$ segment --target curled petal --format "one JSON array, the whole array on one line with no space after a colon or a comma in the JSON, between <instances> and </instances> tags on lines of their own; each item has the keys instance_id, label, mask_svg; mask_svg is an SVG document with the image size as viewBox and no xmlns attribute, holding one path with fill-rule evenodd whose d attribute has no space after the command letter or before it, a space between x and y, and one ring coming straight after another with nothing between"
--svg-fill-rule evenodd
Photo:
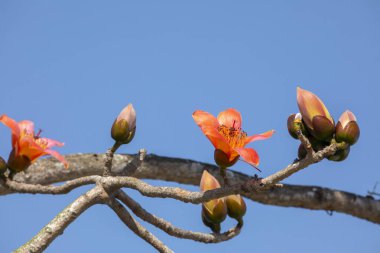
<instances>
[{"instance_id":1,"label":"curled petal","mask_svg":"<svg viewBox=\"0 0 380 253\"><path fill-rule=\"evenodd\" d=\"M245 141L245 145L251 142L259 140L263 140L271 137L275 132L275 130L271 130L269 131L268 131L264 133L254 135L247 137Z\"/></svg>"},{"instance_id":2,"label":"curled petal","mask_svg":"<svg viewBox=\"0 0 380 253\"><path fill-rule=\"evenodd\" d=\"M259 165L259 156L255 150L251 148L238 148L236 149L235 149L242 159L249 164L258 170L261 171L261 170L256 167Z\"/></svg>"},{"instance_id":3,"label":"curled petal","mask_svg":"<svg viewBox=\"0 0 380 253\"><path fill-rule=\"evenodd\" d=\"M0 116L0 122L1 122L5 125L11 129L12 135L12 147L15 147L16 145L16 143L20 136L20 129L18 124L16 121L4 114Z\"/></svg>"},{"instance_id":4,"label":"curled petal","mask_svg":"<svg viewBox=\"0 0 380 253\"><path fill-rule=\"evenodd\" d=\"M56 146L60 147L64 146L64 143L51 139L45 138L38 138L41 139L42 142L46 143L46 148L48 148L48 149L54 146Z\"/></svg>"},{"instance_id":5,"label":"curled petal","mask_svg":"<svg viewBox=\"0 0 380 253\"><path fill-rule=\"evenodd\" d=\"M230 108L226 110L218 114L218 115L217 119L220 125L222 125L226 126L230 128L239 129L241 129L242 119L240 112L235 109L231 108Z\"/></svg>"},{"instance_id":6,"label":"curled petal","mask_svg":"<svg viewBox=\"0 0 380 253\"><path fill-rule=\"evenodd\" d=\"M68 168L69 167L68 163L63 156L56 151L48 149L46 151L45 149L45 154L48 154L54 157L58 160L64 164L65 168Z\"/></svg>"},{"instance_id":7,"label":"curled petal","mask_svg":"<svg viewBox=\"0 0 380 253\"><path fill-rule=\"evenodd\" d=\"M215 148L215 149L219 149L228 154L232 152L232 148L231 150L229 143L226 140L218 131L219 124L216 118L211 114L207 112L199 110L197 110L192 115L194 120L201 129L204 134L211 142Z\"/></svg>"},{"instance_id":8,"label":"curled petal","mask_svg":"<svg viewBox=\"0 0 380 253\"><path fill-rule=\"evenodd\" d=\"M216 117L209 113L201 110L198 110L194 112L192 116L197 125L203 130L205 128L218 128L219 124L217 119L216 118Z\"/></svg>"}]
</instances>

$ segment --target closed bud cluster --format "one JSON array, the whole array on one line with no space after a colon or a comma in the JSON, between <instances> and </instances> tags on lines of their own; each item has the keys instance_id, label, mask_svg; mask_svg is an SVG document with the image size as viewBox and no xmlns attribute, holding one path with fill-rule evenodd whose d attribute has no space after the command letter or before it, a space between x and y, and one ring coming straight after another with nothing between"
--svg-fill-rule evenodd
<instances>
[{"instance_id":1,"label":"closed bud cluster","mask_svg":"<svg viewBox=\"0 0 380 253\"><path fill-rule=\"evenodd\" d=\"M321 99L311 92L297 87L297 102L302 119L295 114L290 115L287 121L288 132L292 137L297 139L297 131L301 130L302 134L308 137L314 151L318 151L329 145L334 139L339 143L343 142L352 145L356 143L360 135L360 130L354 114L348 110L342 114L336 126L332 117ZM345 149L339 150L333 155L327 158L330 160L335 161L342 161L347 158L350 148L348 147ZM298 151L298 157L303 160L307 153L305 148L300 144Z\"/></svg>"},{"instance_id":2,"label":"closed bud cluster","mask_svg":"<svg viewBox=\"0 0 380 253\"><path fill-rule=\"evenodd\" d=\"M130 142L133 138L136 130L136 114L132 104L130 104L124 108L120 113L114 122L111 129L111 135L114 140L122 144L126 144Z\"/></svg>"}]
</instances>

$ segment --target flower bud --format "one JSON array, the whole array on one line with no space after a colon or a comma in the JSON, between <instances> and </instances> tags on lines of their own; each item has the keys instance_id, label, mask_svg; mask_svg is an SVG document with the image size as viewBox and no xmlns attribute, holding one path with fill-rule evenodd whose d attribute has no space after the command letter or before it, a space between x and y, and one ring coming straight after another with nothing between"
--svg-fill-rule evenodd
<instances>
[{"instance_id":1,"label":"flower bud","mask_svg":"<svg viewBox=\"0 0 380 253\"><path fill-rule=\"evenodd\" d=\"M336 129L335 137L337 142L346 142L351 145L355 144L357 141L360 135L360 131L356 118L354 114L348 110L341 115L341 116L337 124Z\"/></svg>"},{"instance_id":2,"label":"flower bud","mask_svg":"<svg viewBox=\"0 0 380 253\"><path fill-rule=\"evenodd\" d=\"M7 163L10 170L15 173L26 170L31 164L31 160L27 156L19 154L20 155L16 155L15 149L11 149L13 150L11 151L8 159L8 163Z\"/></svg>"},{"instance_id":3,"label":"flower bud","mask_svg":"<svg viewBox=\"0 0 380 253\"><path fill-rule=\"evenodd\" d=\"M301 119L296 118L298 114L292 114L288 117L287 124L289 134L290 134L293 138L298 139L297 133L298 129L299 128L304 135L308 135L307 131L302 121L302 117L301 115Z\"/></svg>"},{"instance_id":4,"label":"flower bud","mask_svg":"<svg viewBox=\"0 0 380 253\"><path fill-rule=\"evenodd\" d=\"M202 220L202 222L208 227L215 233L220 233L221 229L220 223L214 223L209 220L208 219L205 215L203 211L203 209L201 214Z\"/></svg>"},{"instance_id":5,"label":"flower bud","mask_svg":"<svg viewBox=\"0 0 380 253\"><path fill-rule=\"evenodd\" d=\"M239 157L240 156L236 156L232 161L229 161L229 156L221 150L219 149L215 149L214 154L214 159L218 166L222 168L227 168L232 166L238 161Z\"/></svg>"},{"instance_id":6,"label":"flower bud","mask_svg":"<svg viewBox=\"0 0 380 253\"><path fill-rule=\"evenodd\" d=\"M224 198L220 198L218 199L214 199L202 204L202 213L205 218L209 221L213 223L219 223L223 221L226 217L227 213L227 206L226 206ZM220 185L218 181L209 173L205 170L202 175L200 186L201 191L204 192L208 190L214 190L212 189L220 188Z\"/></svg>"},{"instance_id":7,"label":"flower bud","mask_svg":"<svg viewBox=\"0 0 380 253\"><path fill-rule=\"evenodd\" d=\"M297 87L297 100L298 106L304 122L309 131L316 139L321 140L325 140L327 141L331 139L335 131L334 122L327 109L321 100L314 94L309 91Z\"/></svg>"},{"instance_id":8,"label":"flower bud","mask_svg":"<svg viewBox=\"0 0 380 253\"><path fill-rule=\"evenodd\" d=\"M120 113L114 122L111 129L111 135L114 140L123 144L126 144L130 142L133 138L135 133L136 127L136 114L132 104L130 104L124 108Z\"/></svg>"},{"instance_id":9,"label":"flower bud","mask_svg":"<svg viewBox=\"0 0 380 253\"><path fill-rule=\"evenodd\" d=\"M227 211L229 216L232 218L239 220L245 215L246 211L246 205L243 199L240 195L231 195L226 197Z\"/></svg>"},{"instance_id":10,"label":"flower bud","mask_svg":"<svg viewBox=\"0 0 380 253\"><path fill-rule=\"evenodd\" d=\"M335 161L337 162L345 160L348 156L350 151L350 146L346 146L348 147L345 149L343 149L336 151L336 153L328 157L326 158L331 161Z\"/></svg>"},{"instance_id":11,"label":"flower bud","mask_svg":"<svg viewBox=\"0 0 380 253\"><path fill-rule=\"evenodd\" d=\"M7 163L5 161L1 156L0 159L0 176L4 174L8 167Z\"/></svg>"}]
</instances>

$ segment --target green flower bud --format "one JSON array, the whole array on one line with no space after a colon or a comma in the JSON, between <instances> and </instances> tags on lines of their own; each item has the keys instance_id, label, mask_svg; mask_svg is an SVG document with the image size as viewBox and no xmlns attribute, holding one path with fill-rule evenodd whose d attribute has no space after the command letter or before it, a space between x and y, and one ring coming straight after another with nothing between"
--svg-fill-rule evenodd
<instances>
[{"instance_id":1,"label":"green flower bud","mask_svg":"<svg viewBox=\"0 0 380 253\"><path fill-rule=\"evenodd\" d=\"M336 152L335 154L328 157L327 158L328 160L333 161L339 162L345 160L348 156L350 151L350 147L349 145L346 149L342 149L337 151Z\"/></svg>"},{"instance_id":2,"label":"green flower bud","mask_svg":"<svg viewBox=\"0 0 380 253\"><path fill-rule=\"evenodd\" d=\"M245 215L246 211L246 205L243 199L240 195L231 195L226 197L227 211L229 216L232 218L239 220Z\"/></svg>"},{"instance_id":3,"label":"green flower bud","mask_svg":"<svg viewBox=\"0 0 380 253\"><path fill-rule=\"evenodd\" d=\"M220 198L218 199L214 199L202 204L202 211L203 215L207 218L207 220L213 223L219 223L225 220L225 219L227 215L227 207L224 198ZM208 190L212 190L218 188L220 188L220 185L218 181L209 173L205 170L203 172L200 184L200 188L202 192L204 192Z\"/></svg>"},{"instance_id":4,"label":"green flower bud","mask_svg":"<svg viewBox=\"0 0 380 253\"><path fill-rule=\"evenodd\" d=\"M15 149L12 149L8 159L8 168L14 173L18 173L18 172L26 170L31 164L31 160L27 157L29 156L21 155L16 155Z\"/></svg>"},{"instance_id":5,"label":"green flower bud","mask_svg":"<svg viewBox=\"0 0 380 253\"><path fill-rule=\"evenodd\" d=\"M7 163L5 161L1 156L0 158L0 175L3 175L7 169L8 167Z\"/></svg>"},{"instance_id":6,"label":"green flower bud","mask_svg":"<svg viewBox=\"0 0 380 253\"><path fill-rule=\"evenodd\" d=\"M132 104L130 104L122 110L114 122L111 129L111 135L114 140L123 144L127 144L128 143L133 139L136 129L136 114Z\"/></svg>"},{"instance_id":7,"label":"green flower bud","mask_svg":"<svg viewBox=\"0 0 380 253\"><path fill-rule=\"evenodd\" d=\"M296 139L298 139L297 132L297 131L299 127L303 135L308 136L308 133L303 122L302 121L302 116L299 115L301 114L291 114L288 118L287 123L288 131L291 136ZM295 118L299 116L301 117L299 118Z\"/></svg>"},{"instance_id":8,"label":"green flower bud","mask_svg":"<svg viewBox=\"0 0 380 253\"><path fill-rule=\"evenodd\" d=\"M229 156L221 150L219 149L215 149L214 154L214 159L218 166L222 168L227 168L232 166L238 161L239 157L240 156L236 156L232 161L229 161Z\"/></svg>"},{"instance_id":9,"label":"green flower bud","mask_svg":"<svg viewBox=\"0 0 380 253\"><path fill-rule=\"evenodd\" d=\"M335 137L337 142L345 142L351 145L355 144L357 141L360 135L360 129L357 123L355 115L351 112L347 110L341 116L337 124L336 129Z\"/></svg>"},{"instance_id":10,"label":"green flower bud","mask_svg":"<svg viewBox=\"0 0 380 253\"><path fill-rule=\"evenodd\" d=\"M220 223L214 223L209 220L204 213L202 209L201 218L202 216L202 222L208 227L215 233L220 233L221 229Z\"/></svg>"}]
</instances>

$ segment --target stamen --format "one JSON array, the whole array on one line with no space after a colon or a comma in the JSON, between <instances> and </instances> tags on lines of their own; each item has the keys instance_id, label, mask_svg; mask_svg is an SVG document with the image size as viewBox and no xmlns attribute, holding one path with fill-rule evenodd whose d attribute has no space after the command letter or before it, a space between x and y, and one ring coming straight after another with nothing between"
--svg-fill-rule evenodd
<instances>
[{"instance_id":1,"label":"stamen","mask_svg":"<svg viewBox=\"0 0 380 253\"><path fill-rule=\"evenodd\" d=\"M239 130L241 129L236 129L233 127L229 128L224 125L222 125L218 127L218 131L226 140L230 145L233 148L239 148L244 147L244 142L247 135L244 131ZM233 125L234 126L235 124L235 120Z\"/></svg>"},{"instance_id":2,"label":"stamen","mask_svg":"<svg viewBox=\"0 0 380 253\"><path fill-rule=\"evenodd\" d=\"M38 133L33 137L36 139L40 138L41 132L42 134L42 129L39 129Z\"/></svg>"}]
</instances>

